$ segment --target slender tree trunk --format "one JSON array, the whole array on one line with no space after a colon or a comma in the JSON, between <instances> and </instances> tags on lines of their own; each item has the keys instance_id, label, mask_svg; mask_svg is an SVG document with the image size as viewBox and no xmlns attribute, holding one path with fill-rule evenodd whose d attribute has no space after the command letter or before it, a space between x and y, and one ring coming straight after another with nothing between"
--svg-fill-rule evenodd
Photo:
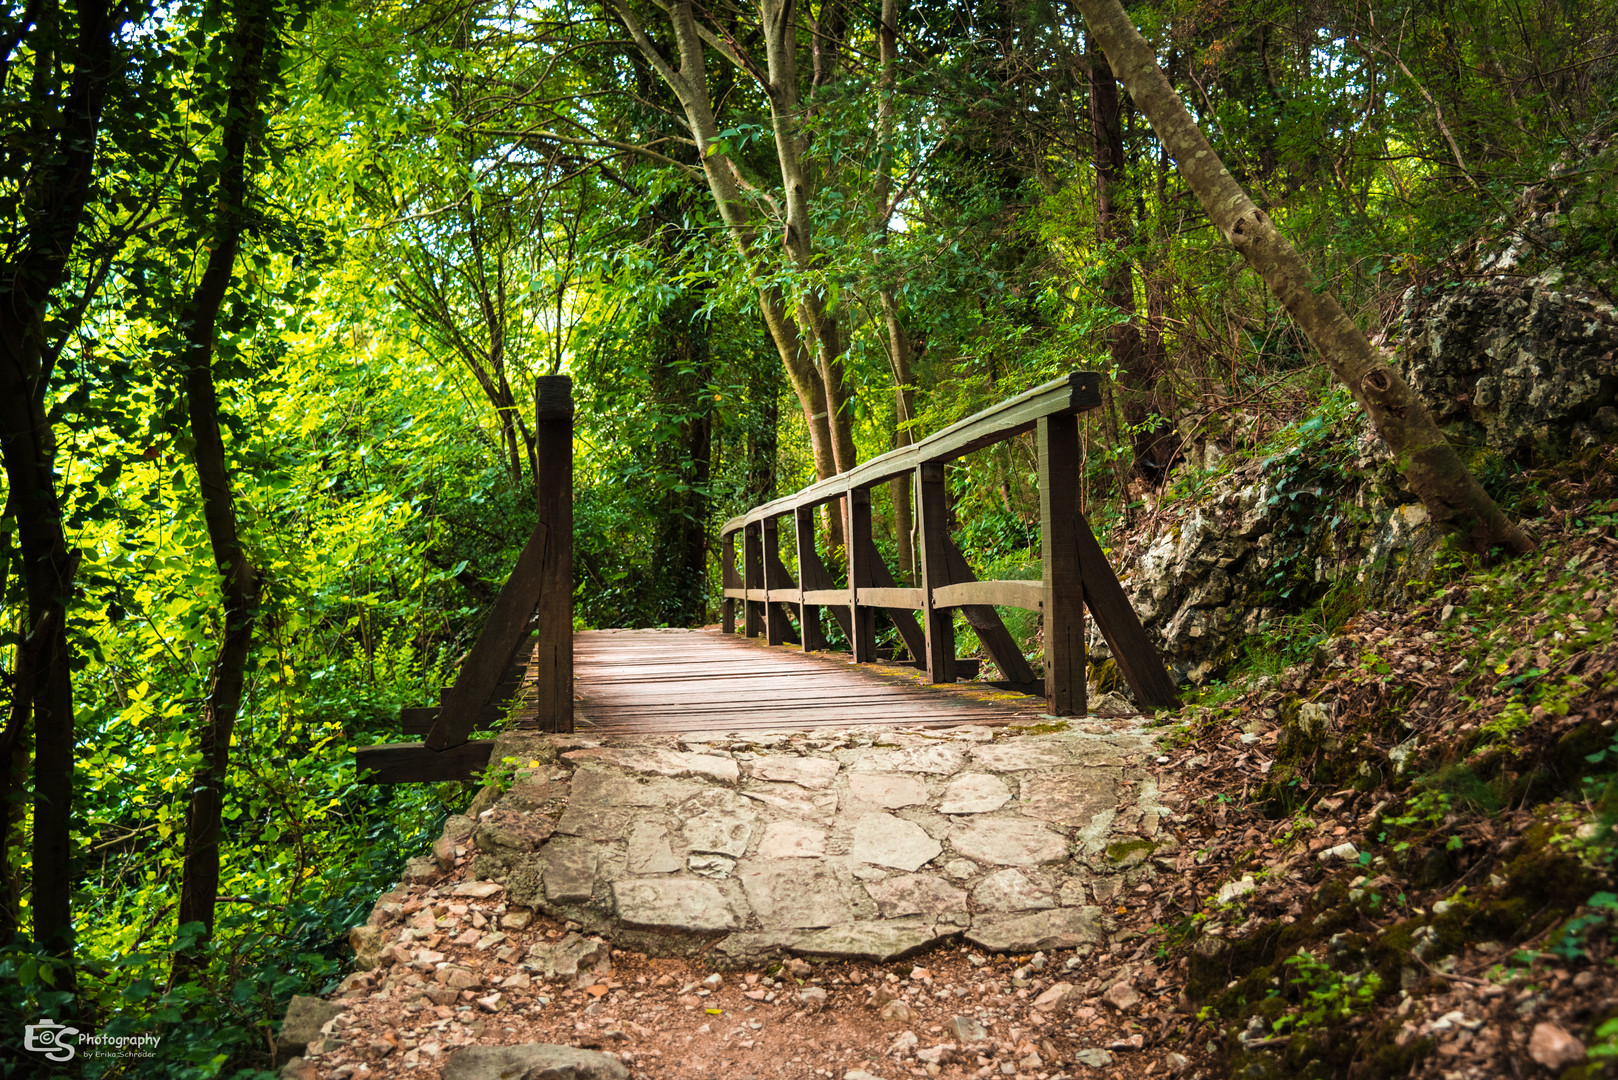
<instances>
[{"instance_id":1,"label":"slender tree trunk","mask_svg":"<svg viewBox=\"0 0 1618 1080\"><path fill-rule=\"evenodd\" d=\"M878 31L879 65L877 116L878 155L872 196L879 215L876 225L876 244L878 252L886 247L891 214L889 205L892 199L892 143L895 136L895 102L897 50L897 0L883 0ZM887 350L894 379L895 411L895 448L903 448L914 443L915 397L911 364L911 342L900 315L894 290L886 284L878 290L887 336ZM899 476L890 482L900 581L907 584L915 582L914 507L910 476Z\"/></svg>"},{"instance_id":2,"label":"slender tree trunk","mask_svg":"<svg viewBox=\"0 0 1618 1080\"><path fill-rule=\"evenodd\" d=\"M650 395L662 422L676 429L677 437L660 439L654 452L661 459L659 471L676 478L662 493L653 542L653 585L659 621L672 626L700 625L706 613L708 471L711 452L712 411L703 392L710 366L707 322L698 296L684 296L668 307L659 320L650 377Z\"/></svg>"},{"instance_id":3,"label":"slender tree trunk","mask_svg":"<svg viewBox=\"0 0 1618 1080\"><path fill-rule=\"evenodd\" d=\"M1109 330L1112 356L1121 373L1120 406L1129 429L1134 472L1156 487L1166 476L1178 448L1172 424L1173 394L1164 383L1138 323L1132 265L1121 249L1134 238L1129 210L1121 101L1116 80L1102 53L1094 51L1087 57L1093 157L1096 180L1097 240L1110 248L1111 265L1104 286L1105 299L1118 311L1121 320ZM1163 418L1153 425L1148 422L1153 414Z\"/></svg>"},{"instance_id":4,"label":"slender tree trunk","mask_svg":"<svg viewBox=\"0 0 1618 1080\"><path fill-rule=\"evenodd\" d=\"M768 279L753 250L759 235L759 224L743 195L740 174L728 154L719 151L719 130L709 93L703 28L699 28L692 0L672 0L661 8L667 14L675 45L673 62L668 61L624 0L606 0L649 65L670 88L680 104L700 154L704 179L740 258L759 291L761 312L788 378L802 407L818 477L826 478L854 464L851 424L840 367L815 362L841 343L834 321L823 322L823 305L790 304L777 283ZM750 72L769 84L772 116L776 123L778 156L783 154L783 179L787 177L788 223L784 243L790 252L800 239L807 240L806 180L793 163L800 152L799 113L784 103L788 94L795 103L795 80L784 83L753 68ZM789 5L761 9L772 51L792 37ZM726 46L727 55L741 63ZM779 143L784 131L789 142Z\"/></svg>"},{"instance_id":5,"label":"slender tree trunk","mask_svg":"<svg viewBox=\"0 0 1618 1080\"><path fill-rule=\"evenodd\" d=\"M1401 473L1437 523L1456 534L1464 548L1480 554L1500 546L1519 553L1533 549L1533 543L1498 507L1448 443L1421 400L1330 294L1319 289L1315 277L1292 246L1231 176L1156 63L1155 55L1116 0L1074 0L1117 74L1172 156L1214 223L1277 296L1328 365L1366 411L1375 430L1395 456Z\"/></svg>"},{"instance_id":6,"label":"slender tree trunk","mask_svg":"<svg viewBox=\"0 0 1618 1080\"><path fill-rule=\"evenodd\" d=\"M213 933L220 867L221 820L232 734L240 709L259 600L257 575L241 542L219 418L219 405L212 367L217 318L227 292L245 224L249 152L260 119L262 74L267 45L274 32L269 23L271 0L245 0L236 12L235 44L237 55L225 112L216 216L207 266L182 315L187 346L182 359L195 465L212 552L221 580L224 633L212 665L211 681L198 738L202 767L194 774L187 814L178 923L200 922L209 937ZM192 961L177 956L176 969Z\"/></svg>"},{"instance_id":7,"label":"slender tree trunk","mask_svg":"<svg viewBox=\"0 0 1618 1080\"><path fill-rule=\"evenodd\" d=\"M35 120L12 133L21 146L15 151L37 167L14 228L12 256L0 269L0 444L17 530L27 608L27 632L36 649L31 689L17 731L19 742L30 725L34 736L34 791L31 895L34 939L70 964L58 977L58 989L75 988L71 919L71 821L75 735L66 606L72 591L78 558L69 551L55 484L55 442L45 405L53 372L44 362L44 314L63 279L80 230L91 187L105 87L111 73L114 39L121 25L109 4L88 0L74 8L74 33L68 33L68 11L43 4L32 50Z\"/></svg>"}]
</instances>

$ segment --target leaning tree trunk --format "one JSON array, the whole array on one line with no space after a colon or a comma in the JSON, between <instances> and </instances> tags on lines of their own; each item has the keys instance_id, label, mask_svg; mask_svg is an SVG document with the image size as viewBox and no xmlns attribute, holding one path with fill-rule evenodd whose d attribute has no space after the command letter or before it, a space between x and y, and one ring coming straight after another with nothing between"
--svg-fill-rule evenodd
<instances>
[{"instance_id":1,"label":"leaning tree trunk","mask_svg":"<svg viewBox=\"0 0 1618 1080\"><path fill-rule=\"evenodd\" d=\"M1503 513L1451 447L1421 400L1330 294L1317 289L1316 279L1293 247L1229 173L1158 66L1154 53L1116 0L1073 0L1116 73L1171 155L1216 226L1273 291L1331 369L1365 409L1376 432L1396 458L1401 473L1437 523L1456 534L1465 549L1479 553L1502 546L1519 553L1533 549L1533 542Z\"/></svg>"}]
</instances>

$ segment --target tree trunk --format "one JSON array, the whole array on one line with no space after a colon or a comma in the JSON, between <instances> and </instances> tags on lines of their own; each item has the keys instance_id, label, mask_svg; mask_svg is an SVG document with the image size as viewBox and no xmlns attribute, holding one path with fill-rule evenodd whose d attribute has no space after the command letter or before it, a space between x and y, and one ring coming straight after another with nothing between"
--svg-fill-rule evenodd
<instances>
[{"instance_id":1,"label":"tree trunk","mask_svg":"<svg viewBox=\"0 0 1618 1080\"><path fill-rule=\"evenodd\" d=\"M650 371L650 396L660 422L677 430L676 437L658 440L654 452L660 459L658 471L677 480L663 486L652 547L654 600L658 621L671 626L700 626L706 614L708 477L711 449L712 411L703 392L710 369L707 321L697 296L684 296L663 311L654 336L656 354Z\"/></svg>"},{"instance_id":2,"label":"tree trunk","mask_svg":"<svg viewBox=\"0 0 1618 1080\"><path fill-rule=\"evenodd\" d=\"M105 88L110 78L114 40L123 25L106 3L90 0L77 6L70 29L68 10L43 4L31 43L34 123L14 129L15 153L38 166L27 190L13 204L11 257L0 268L0 445L17 532L34 666L31 691L15 718L19 742L30 725L34 736L34 788L31 898L35 940L63 960L72 960L71 897L71 821L75 735L66 606L73 590L77 559L69 550L55 484L55 442L46 407L52 372L44 362L44 314L66 274L90 194ZM77 981L71 965L58 975L57 989L73 990Z\"/></svg>"},{"instance_id":3,"label":"tree trunk","mask_svg":"<svg viewBox=\"0 0 1618 1080\"><path fill-rule=\"evenodd\" d=\"M213 934L220 867L221 820L232 733L239 713L258 606L258 580L240 540L212 368L217 318L227 292L245 224L249 149L261 116L260 86L267 42L272 35L269 0L245 0L236 13L235 39L238 52L225 111L216 212L207 266L181 317L187 341L182 361L195 464L212 553L221 581L224 634L212 665L210 687L201 722L198 743L203 765L194 776L187 814L178 923L202 923L207 937ZM176 955L176 969L195 961Z\"/></svg>"},{"instance_id":4,"label":"tree trunk","mask_svg":"<svg viewBox=\"0 0 1618 1080\"><path fill-rule=\"evenodd\" d=\"M1119 311L1120 320L1109 330L1112 356L1121 373L1120 405L1130 432L1133 470L1155 487L1166 477L1178 447L1172 423L1173 396L1153 362L1137 317L1133 269L1122 249L1134 238L1128 203L1122 109L1116 79L1103 54L1092 51L1088 58L1089 100L1096 187L1097 241L1109 249L1110 266L1104 286L1105 300ZM1148 421L1153 414L1161 418L1154 424Z\"/></svg>"},{"instance_id":5,"label":"tree trunk","mask_svg":"<svg viewBox=\"0 0 1618 1080\"><path fill-rule=\"evenodd\" d=\"M819 325L824 306L789 305L778 284L768 278L753 252L760 231L728 154L719 151L719 129L709 95L704 40L691 0L675 0L660 7L667 14L675 43L675 63L668 62L623 0L606 0L647 62L672 90L681 107L701 157L703 175L727 231L759 293L761 313L805 417L818 478L825 478L853 465L853 444L840 367L816 363L816 352L840 344L835 323ZM753 68L750 73L770 83L771 109L777 128L778 155L799 153L798 115L782 110L780 83ZM791 251L794 227L806 238L805 186L801 171L795 171L796 181L787 183L788 225L784 242ZM765 9L765 35L784 33ZM782 131L790 136L785 149L779 144ZM790 171L783 160L783 178ZM795 83L790 91L795 102Z\"/></svg>"},{"instance_id":6,"label":"tree trunk","mask_svg":"<svg viewBox=\"0 0 1618 1080\"><path fill-rule=\"evenodd\" d=\"M879 67L877 110L878 156L872 197L879 216L876 225L878 251L886 246L891 215L888 207L892 198L892 144L895 134L895 112L893 99L896 83L897 42L897 0L883 0L878 31ZM896 295L888 284L878 290L887 334L888 355L894 379L895 409L895 448L912 446L915 399L911 366L911 341L900 318ZM909 475L895 477L890 484L898 562L898 578L903 585L917 582L914 539L914 504Z\"/></svg>"},{"instance_id":7,"label":"tree trunk","mask_svg":"<svg viewBox=\"0 0 1618 1080\"><path fill-rule=\"evenodd\" d=\"M1216 226L1273 291L1326 362L1364 408L1376 432L1394 454L1402 474L1437 523L1456 534L1463 548L1479 554L1501 546L1520 553L1533 549L1533 543L1498 507L1451 447L1421 400L1330 294L1319 290L1315 278L1292 246L1233 179L1156 63L1155 55L1116 0L1073 0L1138 108L1147 117Z\"/></svg>"}]
</instances>

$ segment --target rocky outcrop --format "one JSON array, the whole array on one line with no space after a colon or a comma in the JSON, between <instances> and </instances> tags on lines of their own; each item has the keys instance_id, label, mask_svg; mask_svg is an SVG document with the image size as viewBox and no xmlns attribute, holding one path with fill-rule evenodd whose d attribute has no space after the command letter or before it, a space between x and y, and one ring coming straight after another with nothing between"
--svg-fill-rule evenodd
<instances>
[{"instance_id":1,"label":"rocky outcrop","mask_svg":"<svg viewBox=\"0 0 1618 1080\"><path fill-rule=\"evenodd\" d=\"M1618 309L1596 293L1553 272L1529 278L1508 277L1464 283L1439 295L1421 297L1414 288L1406 294L1401 364L1406 376L1451 434L1482 444L1502 456L1525 462L1557 459L1574 451L1613 440L1618 424Z\"/></svg>"},{"instance_id":2,"label":"rocky outcrop","mask_svg":"<svg viewBox=\"0 0 1618 1080\"><path fill-rule=\"evenodd\" d=\"M1357 604L1372 607L1404 602L1410 582L1424 578L1438 553L1441 534L1428 523L1425 509L1402 493L1387 463L1363 433L1353 441L1363 452L1330 475L1320 474L1300 491L1296 485L1297 468L1258 468L1229 474L1214 483L1175 520L1171 518L1144 547L1120 560L1119 573L1136 610L1177 679L1197 686L1222 675L1240 658L1245 642L1281 617L1301 610L1334 587L1352 591ZM1097 689L1122 689L1108 676L1106 643L1097 636L1092 641Z\"/></svg>"}]
</instances>

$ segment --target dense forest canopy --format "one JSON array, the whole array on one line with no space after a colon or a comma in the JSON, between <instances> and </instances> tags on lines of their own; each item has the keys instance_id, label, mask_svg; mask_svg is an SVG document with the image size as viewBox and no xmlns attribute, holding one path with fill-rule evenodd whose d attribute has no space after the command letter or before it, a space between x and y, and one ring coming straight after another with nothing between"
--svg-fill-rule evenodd
<instances>
[{"instance_id":1,"label":"dense forest canopy","mask_svg":"<svg viewBox=\"0 0 1618 1080\"><path fill-rule=\"evenodd\" d=\"M431 699L469 643L533 521L535 377L569 373L576 398L576 609L579 626L701 625L716 610L718 524L734 513L891 449L1062 372L1095 368L1111 375L1107 406L1085 419L1084 495L1099 529L1140 523L1180 461L1261 444L1304 414L1345 418L1349 404L1283 306L1219 233L1072 6L1044 2L555 0L546 4L288 0L12 0L0 20L5 137L0 175L0 427L6 478L0 530L1 927L11 1006L27 1016L81 1014L115 1028L165 1024L163 1076L211 1076L259 1065L272 1003L339 970L338 937L460 795L460 788L359 786L350 749L388 737L400 709ZM1610 2L1170 2L1128 8L1172 85L1229 168L1363 330L1396 345L1401 299L1472 275L1471 251L1502 229L1523 186L1555 174L1581 239L1523 257L1585 274L1611 298L1618 217L1610 142L1618 81L1618 11ZM962 549L996 577L1037 571L1038 533L1031 442L968 458L948 477ZM901 481L877 501L880 541L901 578L911 576L909 494Z\"/></svg>"}]
</instances>

